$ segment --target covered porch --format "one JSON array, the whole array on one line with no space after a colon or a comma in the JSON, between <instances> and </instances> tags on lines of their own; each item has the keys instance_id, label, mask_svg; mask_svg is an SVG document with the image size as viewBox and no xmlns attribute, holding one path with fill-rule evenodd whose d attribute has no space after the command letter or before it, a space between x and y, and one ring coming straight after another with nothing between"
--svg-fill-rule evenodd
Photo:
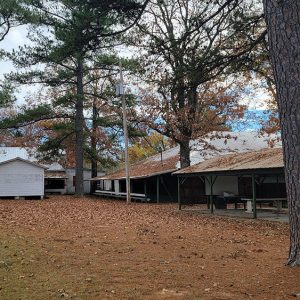
<instances>
[{"instance_id":1,"label":"covered porch","mask_svg":"<svg viewBox=\"0 0 300 300\"><path fill-rule=\"evenodd\" d=\"M177 189L175 188L177 183L176 178L172 176L170 171L165 172L161 172L144 176L132 176L130 179L130 188L132 201L133 200L156 203L175 202L177 201ZM124 177L118 178L113 178L105 176L101 178L91 180L97 180L97 188L94 193L95 195L113 198L126 199L126 180Z\"/></svg>"},{"instance_id":2,"label":"covered porch","mask_svg":"<svg viewBox=\"0 0 300 300\"><path fill-rule=\"evenodd\" d=\"M186 209L197 209L203 212L214 214L223 211L227 215L231 214L235 216L238 214L248 217L256 218L264 214L269 213L278 215L287 214L287 202L283 168L282 154L281 149L266 149L261 151L249 152L219 156L208 160L194 166L173 173L177 176L178 196L178 202L179 210ZM185 186L196 180L200 183L193 191L194 197L187 198Z\"/></svg>"}]
</instances>

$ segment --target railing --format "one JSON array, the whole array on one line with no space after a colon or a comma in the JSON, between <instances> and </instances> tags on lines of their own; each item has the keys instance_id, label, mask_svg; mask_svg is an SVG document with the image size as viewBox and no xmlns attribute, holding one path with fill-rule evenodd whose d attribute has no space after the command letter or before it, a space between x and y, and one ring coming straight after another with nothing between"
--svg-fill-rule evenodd
<instances>
[{"instance_id":1,"label":"railing","mask_svg":"<svg viewBox=\"0 0 300 300\"><path fill-rule=\"evenodd\" d=\"M101 190L95 190L94 194L100 196L116 198L122 199L126 199L126 195L128 195L124 192L120 192ZM131 193L131 199L133 200L137 200L145 202L149 202L150 201L150 197L149 199L146 194L136 193Z\"/></svg>"}]
</instances>

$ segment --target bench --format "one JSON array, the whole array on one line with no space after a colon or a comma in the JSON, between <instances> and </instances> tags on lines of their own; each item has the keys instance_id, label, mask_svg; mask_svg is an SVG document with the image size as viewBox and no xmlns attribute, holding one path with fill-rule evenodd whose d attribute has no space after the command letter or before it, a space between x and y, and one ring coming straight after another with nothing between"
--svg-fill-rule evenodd
<instances>
[{"instance_id":1,"label":"bench","mask_svg":"<svg viewBox=\"0 0 300 300\"><path fill-rule=\"evenodd\" d=\"M96 195L109 197L121 199L126 199L127 195L127 193L122 192L118 192L101 190L97 190L93 193ZM134 200L144 202L149 202L150 200L151 199L147 197L146 194L135 193L131 193L131 199Z\"/></svg>"},{"instance_id":2,"label":"bench","mask_svg":"<svg viewBox=\"0 0 300 300\"><path fill-rule=\"evenodd\" d=\"M282 205L283 201L287 201L287 198L257 198L256 201L256 203L274 203L277 209L277 213L278 212L282 210ZM242 198L242 200L246 201L246 211L247 213L251 213L253 212L253 208L252 204L253 200L252 198Z\"/></svg>"}]
</instances>

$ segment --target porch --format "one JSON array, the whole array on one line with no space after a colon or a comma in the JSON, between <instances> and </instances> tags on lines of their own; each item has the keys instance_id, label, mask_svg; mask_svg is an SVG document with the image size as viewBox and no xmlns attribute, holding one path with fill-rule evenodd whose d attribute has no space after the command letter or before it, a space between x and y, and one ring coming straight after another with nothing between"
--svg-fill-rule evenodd
<instances>
[{"instance_id":1,"label":"porch","mask_svg":"<svg viewBox=\"0 0 300 300\"><path fill-rule=\"evenodd\" d=\"M178 185L178 200L179 210L185 209L193 205L199 205L198 208L213 214L222 210L225 215L232 214L255 218L264 216L275 212L276 214L287 213L287 200L281 149L265 149L260 151L240 153L216 157L205 161L197 165L183 169L174 173L177 177ZM186 199L186 186L190 185L194 182L193 192L194 196Z\"/></svg>"}]
</instances>

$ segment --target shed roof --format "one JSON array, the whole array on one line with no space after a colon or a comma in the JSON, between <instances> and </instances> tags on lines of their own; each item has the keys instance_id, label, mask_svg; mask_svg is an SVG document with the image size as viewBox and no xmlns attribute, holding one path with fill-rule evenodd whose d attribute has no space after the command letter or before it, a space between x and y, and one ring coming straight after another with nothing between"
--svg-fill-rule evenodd
<instances>
[{"instance_id":1,"label":"shed roof","mask_svg":"<svg viewBox=\"0 0 300 300\"><path fill-rule=\"evenodd\" d=\"M6 164L16 161L21 161L32 165L40 168L46 169L48 168L44 166L34 162L18 157L4 161L1 161L0 164L0 166Z\"/></svg>"},{"instance_id":2,"label":"shed roof","mask_svg":"<svg viewBox=\"0 0 300 300\"><path fill-rule=\"evenodd\" d=\"M250 152L238 153L227 155L221 155L207 160L195 165L185 168L174 173L174 174L178 175L185 174L185 175L192 174L225 172L247 170L257 170L268 169L283 168L283 156L281 148L274 148L270 149L264 149Z\"/></svg>"}]
</instances>

